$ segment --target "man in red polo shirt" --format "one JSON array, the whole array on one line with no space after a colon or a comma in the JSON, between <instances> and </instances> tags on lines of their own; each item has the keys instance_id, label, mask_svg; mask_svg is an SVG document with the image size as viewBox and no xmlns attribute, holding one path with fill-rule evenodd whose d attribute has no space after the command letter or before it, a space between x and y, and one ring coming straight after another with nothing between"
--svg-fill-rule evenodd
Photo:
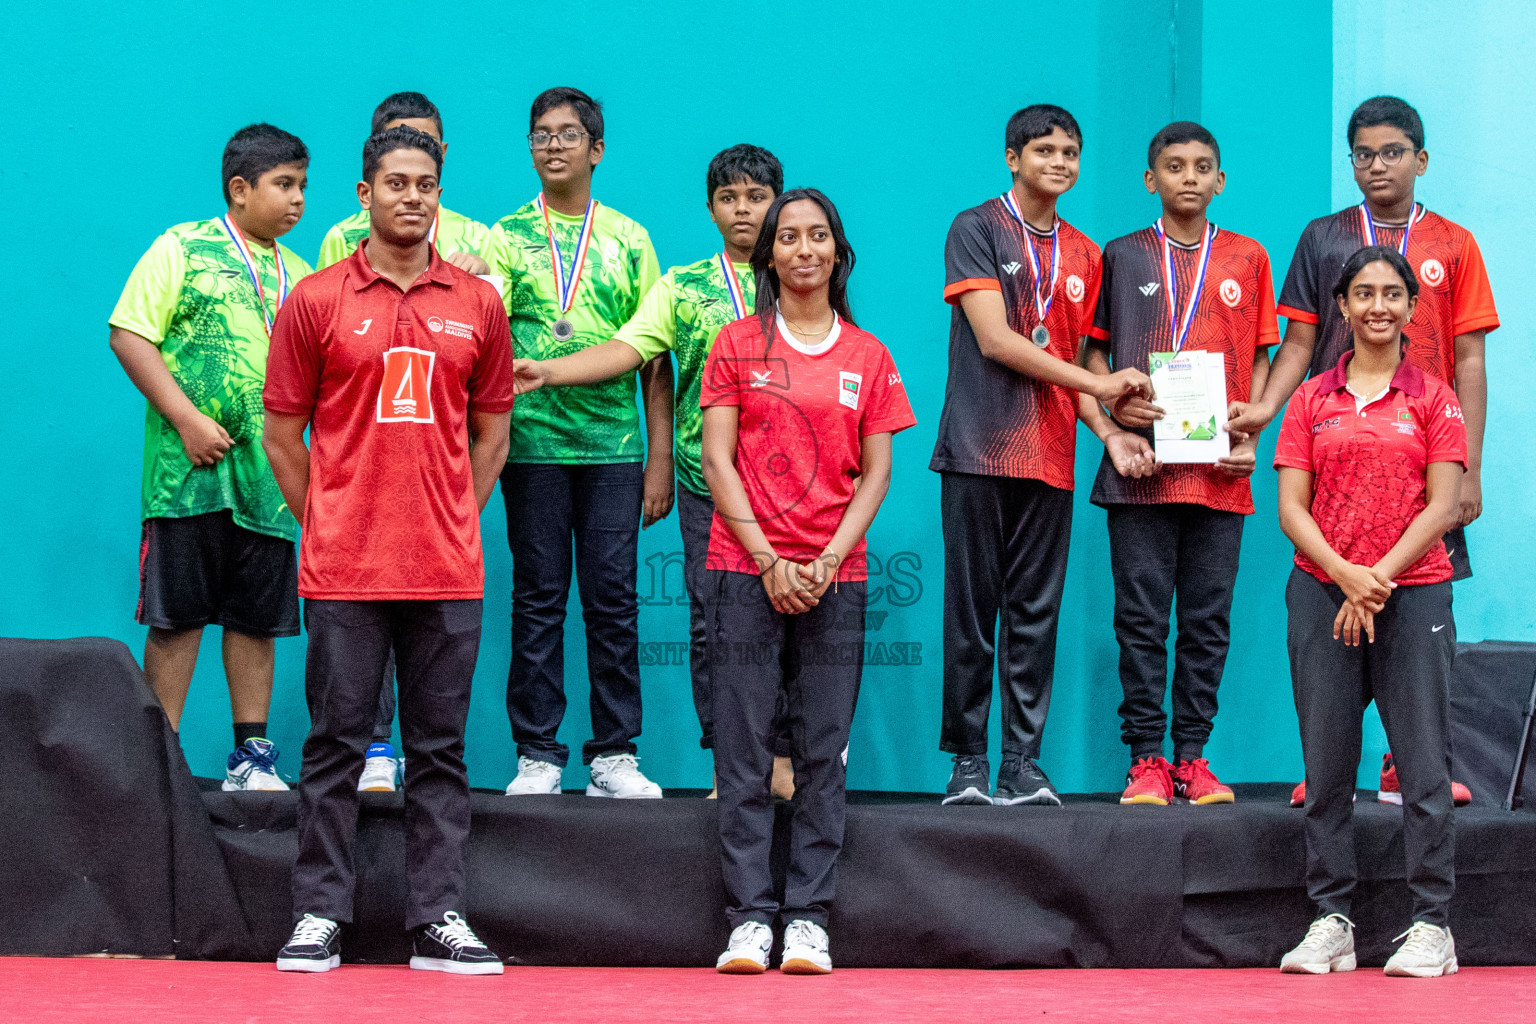
<instances>
[{"instance_id":1,"label":"man in red polo shirt","mask_svg":"<svg viewBox=\"0 0 1536 1024\"><path fill-rule=\"evenodd\" d=\"M437 211L441 150L431 136L399 126L368 139L358 197L370 214L370 236L350 257L315 275L293 293L275 327L265 388L266 448L278 484L303 525L299 585L308 635L306 691L312 722L300 772L300 846L293 876L295 932L278 958L278 969L319 972L339 964L339 925L352 920L357 790L389 651L398 657L400 722L407 763L405 796L409 890L406 925L414 932L413 968L464 974L500 974L503 966L464 921L466 848L470 819L464 733L480 634L484 575L479 518L507 454L514 383L508 322L495 288L439 258L427 237Z\"/></svg>"}]
</instances>

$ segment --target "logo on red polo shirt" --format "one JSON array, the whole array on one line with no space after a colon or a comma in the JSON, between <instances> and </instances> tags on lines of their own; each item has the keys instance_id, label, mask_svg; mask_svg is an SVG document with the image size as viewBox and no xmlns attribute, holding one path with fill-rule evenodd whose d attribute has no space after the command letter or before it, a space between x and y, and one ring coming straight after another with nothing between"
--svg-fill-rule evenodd
<instances>
[{"instance_id":1,"label":"logo on red polo shirt","mask_svg":"<svg viewBox=\"0 0 1536 1024\"><path fill-rule=\"evenodd\" d=\"M434 333L439 333L443 331L444 327L444 323L442 319L436 316L430 316L427 321L427 327Z\"/></svg>"},{"instance_id":2,"label":"logo on red polo shirt","mask_svg":"<svg viewBox=\"0 0 1536 1024\"><path fill-rule=\"evenodd\" d=\"M1240 285L1235 279L1227 278L1220 283L1219 294L1222 301L1231 308L1236 308L1242 299L1242 290Z\"/></svg>"},{"instance_id":3,"label":"logo on red polo shirt","mask_svg":"<svg viewBox=\"0 0 1536 1024\"><path fill-rule=\"evenodd\" d=\"M434 423L434 415L431 398L431 382L435 359L435 352L406 347L391 348L383 353L385 369L377 401L376 422L401 422Z\"/></svg>"},{"instance_id":4,"label":"logo on red polo shirt","mask_svg":"<svg viewBox=\"0 0 1536 1024\"><path fill-rule=\"evenodd\" d=\"M1065 284L1065 293L1072 302L1081 302L1085 294L1085 283L1079 275L1073 274L1067 277Z\"/></svg>"},{"instance_id":5,"label":"logo on red polo shirt","mask_svg":"<svg viewBox=\"0 0 1536 1024\"><path fill-rule=\"evenodd\" d=\"M1444 265L1437 259L1429 258L1422 262L1419 269L1419 275L1422 281L1431 287L1438 287L1445 281L1446 273Z\"/></svg>"}]
</instances>

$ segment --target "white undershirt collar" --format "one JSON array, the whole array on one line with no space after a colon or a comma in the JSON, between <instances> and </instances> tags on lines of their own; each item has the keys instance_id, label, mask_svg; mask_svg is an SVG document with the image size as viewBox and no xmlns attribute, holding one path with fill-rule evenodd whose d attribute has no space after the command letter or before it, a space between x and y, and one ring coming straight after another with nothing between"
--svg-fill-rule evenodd
<instances>
[{"instance_id":1,"label":"white undershirt collar","mask_svg":"<svg viewBox=\"0 0 1536 1024\"><path fill-rule=\"evenodd\" d=\"M795 339L780 311L775 318L778 331L783 340L794 349L804 355L817 356L829 351L839 339L842 327L842 319L834 313L834 324L826 337L820 342L813 345L807 345Z\"/></svg>"}]
</instances>

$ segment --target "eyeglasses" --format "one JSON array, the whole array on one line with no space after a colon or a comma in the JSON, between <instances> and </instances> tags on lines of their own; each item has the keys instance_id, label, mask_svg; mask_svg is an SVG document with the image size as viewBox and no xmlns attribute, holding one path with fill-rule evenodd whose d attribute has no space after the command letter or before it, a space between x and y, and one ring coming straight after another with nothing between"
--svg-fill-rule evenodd
<instances>
[{"instance_id":1,"label":"eyeglasses","mask_svg":"<svg viewBox=\"0 0 1536 1024\"><path fill-rule=\"evenodd\" d=\"M569 128L556 133L537 131L528 134L527 138L531 149L541 149L548 148L551 142L558 139L563 147L575 147L588 133L573 128Z\"/></svg>"},{"instance_id":2,"label":"eyeglasses","mask_svg":"<svg viewBox=\"0 0 1536 1024\"><path fill-rule=\"evenodd\" d=\"M1384 166L1389 167L1397 165L1405 155L1417 151L1412 147L1407 147L1399 145L1389 145L1378 150L1374 150L1359 146L1350 152L1349 157L1354 167L1358 169L1365 169L1371 166L1378 156Z\"/></svg>"}]
</instances>

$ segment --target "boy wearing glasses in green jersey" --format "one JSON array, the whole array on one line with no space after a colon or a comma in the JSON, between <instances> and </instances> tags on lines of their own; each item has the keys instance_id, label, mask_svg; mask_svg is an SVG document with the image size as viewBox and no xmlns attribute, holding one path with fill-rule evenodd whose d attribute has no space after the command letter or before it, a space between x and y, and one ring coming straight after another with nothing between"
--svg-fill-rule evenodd
<instances>
[{"instance_id":1,"label":"boy wearing glasses in green jersey","mask_svg":"<svg viewBox=\"0 0 1536 1024\"><path fill-rule=\"evenodd\" d=\"M636 579L638 535L642 510L648 524L670 512L673 497L671 364L662 358L645 367L646 435L640 429L634 370L598 384L533 392L514 409L510 456L500 479L513 561L512 647L507 699L519 771L507 789L508 796L557 793L569 750L556 738L565 710L563 628L574 557L586 632L593 735L581 752L591 771L588 796L659 799L662 791L638 770L634 740L641 728ZM555 88L540 94L532 105L528 143L542 189L535 198L493 225L492 273L503 276L514 351L521 358L547 359L568 355L612 339L659 277L657 258L645 228L591 197L592 174L605 153L601 105L579 89Z\"/></svg>"}]
</instances>

